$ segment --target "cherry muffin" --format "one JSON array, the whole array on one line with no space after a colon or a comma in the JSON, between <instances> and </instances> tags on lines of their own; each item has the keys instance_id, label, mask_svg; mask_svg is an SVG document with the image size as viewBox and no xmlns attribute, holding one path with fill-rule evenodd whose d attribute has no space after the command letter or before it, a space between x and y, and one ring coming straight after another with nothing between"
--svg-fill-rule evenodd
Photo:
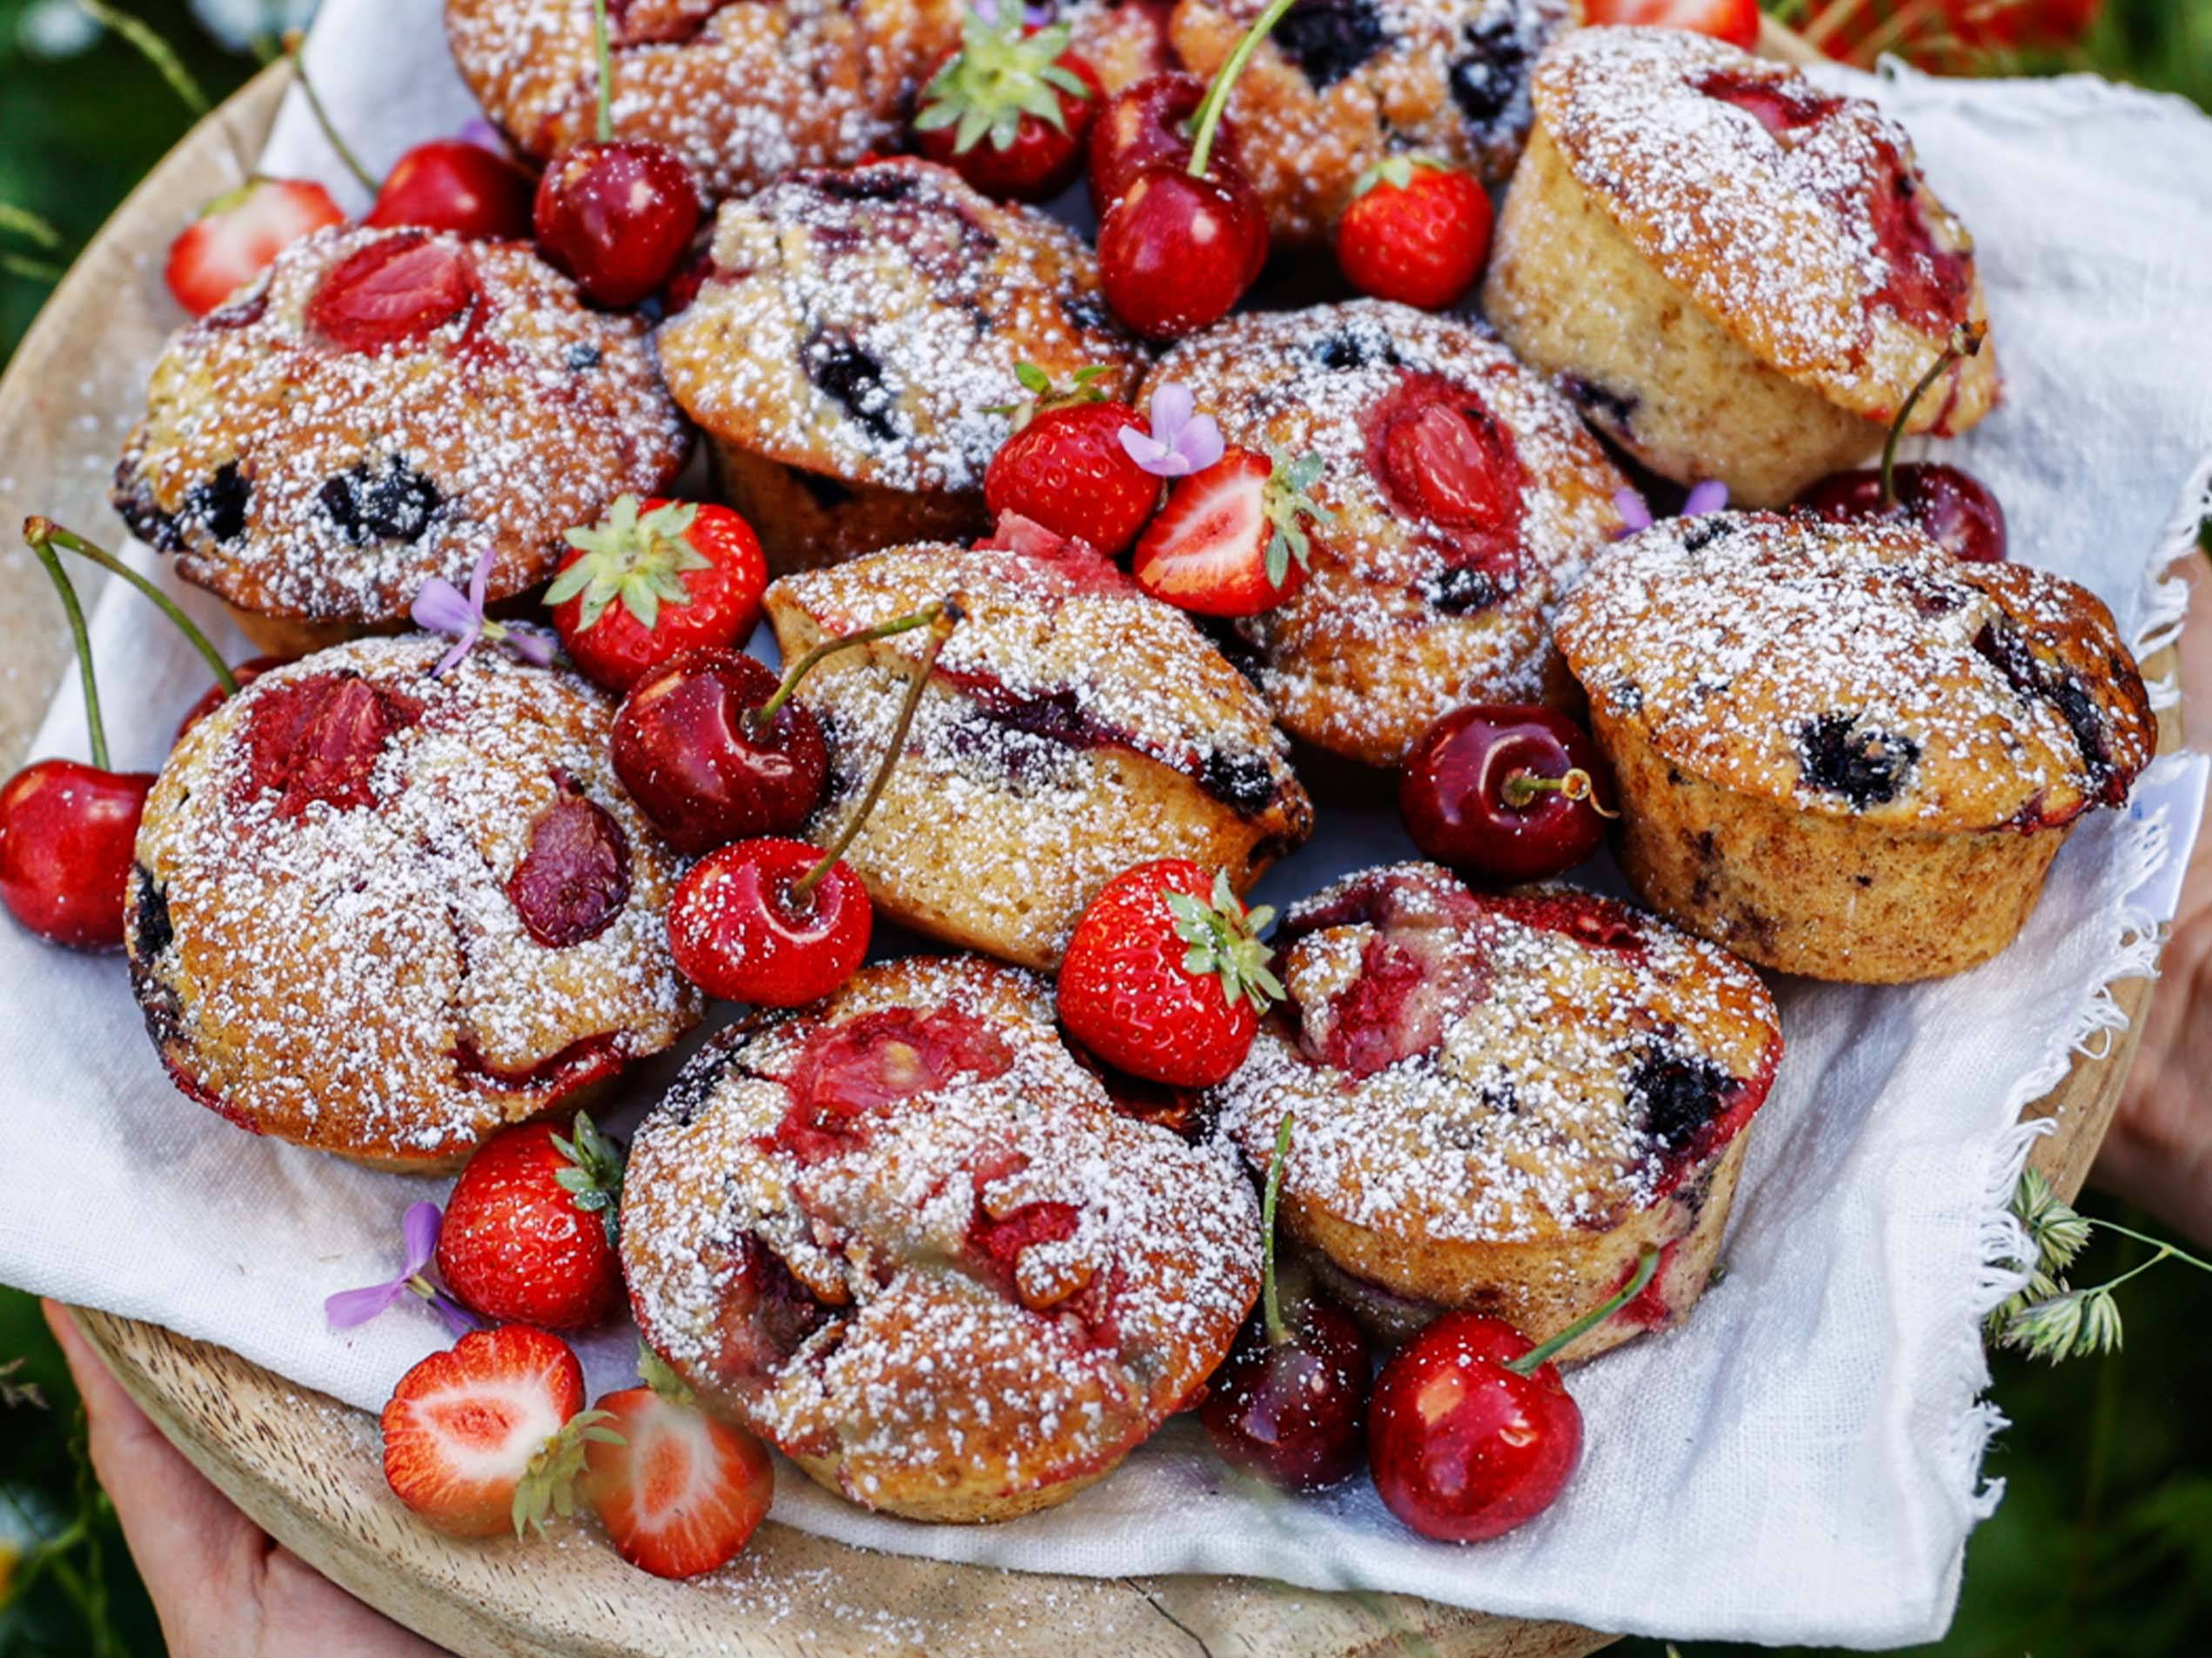
<instances>
[{"instance_id":1,"label":"cherry muffin","mask_svg":"<svg viewBox=\"0 0 2212 1658\"><path fill-rule=\"evenodd\" d=\"M617 65L612 116L618 138L658 141L683 158L708 200L748 194L794 168L841 164L897 143L911 102L939 58L960 43L962 0L634 0L608 5L609 47ZM593 137L598 86L591 0L446 0L446 29L455 64L488 117L539 162Z\"/></svg>"},{"instance_id":2,"label":"cherry muffin","mask_svg":"<svg viewBox=\"0 0 2212 1658\"><path fill-rule=\"evenodd\" d=\"M250 1131L406 1172L452 1167L500 1126L573 1104L632 1060L666 1049L698 1019L699 1000L671 961L663 917L680 868L616 782L607 754L613 700L573 672L527 666L487 647L433 677L450 641L418 636L354 641L265 673L202 718L179 741L147 801L125 921L131 977L148 1030L173 1081L185 1095Z\"/></svg>"},{"instance_id":3,"label":"cherry muffin","mask_svg":"<svg viewBox=\"0 0 2212 1658\"><path fill-rule=\"evenodd\" d=\"M596 521L621 493L654 494L674 478L687 447L684 424L661 385L642 322L586 308L571 283L521 244L473 242L418 230L339 229L317 233L285 249L259 280L173 337L153 371L146 414L131 435L115 477L114 506L139 539L176 555L180 574L228 601L244 630L265 651L294 654L371 630L397 631L423 581L438 575L463 588L486 545L496 550L488 593L496 601L546 581L565 553L564 530Z\"/></svg>"},{"instance_id":4,"label":"cherry muffin","mask_svg":"<svg viewBox=\"0 0 2212 1658\"><path fill-rule=\"evenodd\" d=\"M910 546L775 582L764 602L787 661L823 639L909 614L938 597L957 596L966 615L941 653L906 748L866 824L845 855L883 915L922 933L1029 967L1056 968L1081 911L1111 877L1140 861L1178 856L1226 871L1239 894L1311 832L1313 813L1261 700L1180 612L1141 593L1116 566L1086 547L1023 525L1017 547ZM911 633L829 658L802 682L797 696L821 721L833 755L824 801L804 832L826 844L841 828L875 772L922 646Z\"/></svg>"},{"instance_id":5,"label":"cherry muffin","mask_svg":"<svg viewBox=\"0 0 2212 1658\"><path fill-rule=\"evenodd\" d=\"M1625 905L1564 888L1479 896L1436 865L1406 864L1356 874L1291 910L1274 940L1288 1000L1263 1027L1247 1065L1213 1095L1222 1128L1264 1172L1285 1111L1296 1118L1278 1212L1324 1278L1387 1339L1402 1338L1441 1310L1465 1308L1505 1319L1540 1343L1620 1289L1647 1247L1660 1250L1659 1271L1636 1300L1565 1350L1576 1361L1684 1316L1703 1292L1719 1247L1753 1116L1766 1096L1783 1049L1775 1007L1756 973L1729 955Z\"/></svg>"},{"instance_id":6,"label":"cherry muffin","mask_svg":"<svg viewBox=\"0 0 2212 1658\"><path fill-rule=\"evenodd\" d=\"M1824 93L1796 71L1683 30L1605 28L1575 31L1549 49L1534 74L1535 128L1501 212L1483 300L1485 315L1526 362L1559 377L1596 426L1652 469L1676 480L1722 480L1742 505L1779 505L1820 476L1862 460L1959 330L1986 326L1985 302L1969 235L1924 182L1906 133L1867 101ZM2000 384L1993 351L1959 360L1915 409L1909 430L1949 435L1972 426L1995 402Z\"/></svg>"},{"instance_id":7,"label":"cherry muffin","mask_svg":"<svg viewBox=\"0 0 2212 1658\"><path fill-rule=\"evenodd\" d=\"M1324 241L1349 203L1362 171L1394 153L1416 152L1465 165L1488 182L1502 182L1513 170L1531 124L1529 73L1541 50L1578 17L1580 0L1299 0L1262 42L1231 95L1227 112L1240 133L1239 155L1267 207L1271 235L1286 245ZM1171 42L1187 68L1209 80L1265 6L1266 0L1177 0L1169 23Z\"/></svg>"},{"instance_id":8,"label":"cherry muffin","mask_svg":"<svg viewBox=\"0 0 2212 1658\"><path fill-rule=\"evenodd\" d=\"M2081 813L2122 802L2157 741L2145 688L2107 608L2094 594L2054 574L2018 565L1959 561L1919 528L1891 521L1828 522L1804 515L1728 514L1660 522L1603 560L1559 610L1557 637L1569 666L1588 694L1592 729L1615 774L1624 816L1616 856L1645 901L1681 924L1765 965L1813 977L1884 983L1955 973L2003 950L2032 911L2050 861Z\"/></svg>"},{"instance_id":9,"label":"cherry muffin","mask_svg":"<svg viewBox=\"0 0 2212 1658\"><path fill-rule=\"evenodd\" d=\"M1183 344L1153 368L1139 402L1167 381L1184 383L1230 443L1261 453L1317 453L1324 467L1310 494L1331 517L1312 527L1309 576L1282 604L1236 627L1280 723L1295 737L1371 766L1393 766L1436 717L1465 702L1526 702L1560 685L1548 635L1549 612L1589 558L1623 527L1615 497L1626 483L1561 396L1474 323L1364 299L1293 312L1238 315Z\"/></svg>"},{"instance_id":10,"label":"cherry muffin","mask_svg":"<svg viewBox=\"0 0 2212 1658\"><path fill-rule=\"evenodd\" d=\"M641 1337L707 1404L767 1438L817 1481L865 1507L928 1521L1000 1520L1059 1503L1103 1476L1191 1397L1225 1354L1259 1287L1259 1220L1250 1185L1231 1158L1122 1115L1056 1035L1049 984L1034 976L969 958L911 958L866 969L823 1004L733 1026L695 1058L637 1135L624 1181L622 1259Z\"/></svg>"},{"instance_id":11,"label":"cherry muffin","mask_svg":"<svg viewBox=\"0 0 2212 1658\"><path fill-rule=\"evenodd\" d=\"M1137 346L1108 316L1092 252L1076 235L1032 208L990 202L945 167L907 158L789 176L747 201L725 205L715 223L712 267L694 302L660 331L660 356L675 398L712 437L724 493L757 527L772 571L808 568L907 540L978 535L986 527L982 484L989 457L1010 430L1004 410L1024 396L1014 370L1026 361L1061 381L1089 365L1106 371L1091 383L1110 397L1123 393L1136 374Z\"/></svg>"}]
</instances>

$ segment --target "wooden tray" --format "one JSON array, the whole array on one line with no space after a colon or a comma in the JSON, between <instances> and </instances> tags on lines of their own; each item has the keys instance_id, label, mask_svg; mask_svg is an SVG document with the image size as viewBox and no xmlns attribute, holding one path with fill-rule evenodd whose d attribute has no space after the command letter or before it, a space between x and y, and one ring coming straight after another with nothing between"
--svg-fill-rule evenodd
<instances>
[{"instance_id":1,"label":"wooden tray","mask_svg":"<svg viewBox=\"0 0 2212 1658\"><path fill-rule=\"evenodd\" d=\"M459 1543L417 1523L385 1491L372 1418L292 1385L222 1349L147 1325L81 1309L77 1319L133 1395L189 1458L273 1536L358 1596L466 1658L665 1658L709 1651L748 1658L887 1658L893 1654L1049 1658L1097 1653L1138 1658L1244 1654L1276 1658L1349 1658L1399 1651L1451 1658L1576 1658L1613 1638L1570 1625L1502 1619L1398 1596L1324 1594L1254 1580L1193 1577L1094 1579L1029 1574L871 1554L768 1523L738 1564L703 1585L668 1584L627 1567L583 1525L546 1544ZM32 511L89 530L117 528L105 499L109 473L153 359L178 318L159 276L165 246L198 204L240 182L263 144L285 82L282 65L265 71L194 130L124 204L52 296L0 386L0 563L17 592L40 584L15 528ZM2057 1121L2035 1160L2068 1195L2077 1189L2108 1124L2138 1038L2149 983L2132 980L2115 989L2132 1023L2028 1113ZM66 663L67 639L37 606L0 614L0 769L13 768ZM1810 50L1770 25L1770 54L1803 59ZM2164 747L2180 746L2178 716L2162 723Z\"/></svg>"}]
</instances>

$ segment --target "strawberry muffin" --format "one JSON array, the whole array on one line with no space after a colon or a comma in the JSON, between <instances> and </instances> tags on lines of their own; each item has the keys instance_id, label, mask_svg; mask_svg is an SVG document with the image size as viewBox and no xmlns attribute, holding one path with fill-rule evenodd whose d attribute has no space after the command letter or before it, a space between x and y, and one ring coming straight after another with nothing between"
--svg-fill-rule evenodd
<instances>
[{"instance_id":1,"label":"strawberry muffin","mask_svg":"<svg viewBox=\"0 0 2212 1658\"><path fill-rule=\"evenodd\" d=\"M1783 1049L1775 1009L1757 974L1726 953L1627 906L1565 888L1478 896L1437 865L1408 864L1356 874L1291 910L1274 940L1289 999L1263 1028L1246 1066L1214 1094L1222 1128L1264 1173L1284 1112L1296 1116L1279 1213L1324 1279L1386 1338L1403 1338L1440 1311L1464 1308L1505 1319L1538 1343L1618 1292L1648 1247L1660 1250L1659 1271L1636 1300L1565 1350L1576 1361L1684 1316L1706 1287L1756 1112L1766 1096Z\"/></svg>"},{"instance_id":2,"label":"strawberry muffin","mask_svg":"<svg viewBox=\"0 0 2212 1658\"><path fill-rule=\"evenodd\" d=\"M1780 505L1820 476L1860 461L1878 447L1893 417L1958 334L1978 338L1987 319L1971 237L1924 182L1907 135L1867 101L1825 93L1797 72L1684 30L1605 28L1575 31L1548 50L1534 75L1535 128L1501 212L1482 305L1487 317L1525 361L1558 377L1597 427L1654 471L1679 481L1719 479L1746 506ZM1995 402L2000 385L1994 352L1986 347L1957 361L1915 409L1908 429L1948 436L1971 427Z\"/></svg>"},{"instance_id":3,"label":"strawberry muffin","mask_svg":"<svg viewBox=\"0 0 2212 1658\"><path fill-rule=\"evenodd\" d=\"M618 138L660 142L685 161L708 201L748 194L794 168L841 164L898 143L908 108L938 59L959 44L962 0L633 0L608 5L609 48L616 67L611 113ZM591 0L446 0L446 30L456 65L488 117L539 163L593 136L598 87Z\"/></svg>"},{"instance_id":4,"label":"strawberry muffin","mask_svg":"<svg viewBox=\"0 0 2212 1658\"><path fill-rule=\"evenodd\" d=\"M1916 527L1883 520L1837 524L1801 515L1730 514L1662 521L1603 560L1559 610L1558 641L1589 698L1592 728L1616 776L1624 818L1616 851L1621 868L1647 903L1682 925L1766 966L1820 978L1886 983L1955 973L2002 951L2032 911L2050 861L2082 812L2121 803L2156 747L2156 729L2141 676L2104 604L2073 582L2021 565L1962 562Z\"/></svg>"},{"instance_id":5,"label":"strawberry muffin","mask_svg":"<svg viewBox=\"0 0 2212 1658\"><path fill-rule=\"evenodd\" d=\"M1538 53L1579 14L1579 0L1299 0L1260 44L1231 95L1227 111L1240 134L1239 155L1267 207L1271 235L1287 246L1324 242L1349 203L1362 171L1396 153L1418 153L1465 166L1489 183L1512 174L1530 126L1529 74ZM1266 5L1266 0L1176 0L1169 25L1171 43L1188 70L1209 80Z\"/></svg>"},{"instance_id":6,"label":"strawberry muffin","mask_svg":"<svg viewBox=\"0 0 2212 1658\"><path fill-rule=\"evenodd\" d=\"M1236 625L1236 640L1287 732L1324 750L1372 766L1393 766L1436 717L1465 702L1529 702L1562 686L1548 637L1549 616L1560 594L1623 524L1614 497L1626 484L1565 400L1477 325L1377 300L1236 316L1183 343L1154 367L1138 400L1169 381L1184 384L1230 443L1259 453L1317 454L1323 467L1310 495L1330 516L1313 526L1306 577L1276 607Z\"/></svg>"},{"instance_id":7,"label":"strawberry muffin","mask_svg":"<svg viewBox=\"0 0 2212 1658\"><path fill-rule=\"evenodd\" d=\"M625 1179L622 1261L642 1338L707 1403L762 1434L823 1486L869 1509L935 1522L1000 1520L1059 1503L1103 1477L1191 1397L1225 1354L1259 1287L1259 1220L1250 1185L1230 1158L1121 1115L1056 1034L1049 985L1035 977L970 958L913 958L864 970L824 1004L733 1026L695 1058L636 1137Z\"/></svg>"},{"instance_id":8,"label":"strawberry muffin","mask_svg":"<svg viewBox=\"0 0 2212 1658\"><path fill-rule=\"evenodd\" d=\"M659 377L642 321L586 308L573 285L521 244L472 242L425 231L338 228L289 245L258 281L173 337L154 369L146 408L115 473L114 506L139 539L177 557L179 573L226 601L246 634L265 651L292 655L368 631L398 630L423 581L436 575L463 587L486 545L497 551L488 592L497 601L545 581L565 553L564 530L596 521L620 494L660 493L680 467L688 440Z\"/></svg>"},{"instance_id":9,"label":"strawberry muffin","mask_svg":"<svg viewBox=\"0 0 2212 1658\"><path fill-rule=\"evenodd\" d=\"M890 550L828 570L784 578L769 587L765 607L788 661L828 637L888 621L942 597L956 597L966 614L939 657L908 743L865 826L845 855L884 916L935 937L1042 970L1056 966L1081 911L1111 877L1140 861L1178 856L1226 873L1240 895L1310 834L1314 816L1262 700L1180 612L1141 593L1117 567L1088 549L1014 520L1016 542L969 550L935 543ZM919 652L921 635L908 633L828 659L802 682L797 696L820 720L834 755L823 802L804 833L825 844L838 833L875 773Z\"/></svg>"},{"instance_id":10,"label":"strawberry muffin","mask_svg":"<svg viewBox=\"0 0 2212 1658\"><path fill-rule=\"evenodd\" d=\"M1010 430L1006 409L1024 397L1015 366L1033 363L1057 382L1089 366L1106 371L1092 383L1109 397L1123 394L1137 373L1138 348L1107 313L1091 250L1070 232L1030 207L991 203L948 169L911 158L790 175L747 201L724 205L715 224L711 270L692 305L662 328L658 345L670 390L712 439L723 493L758 529L772 571L808 568L906 540L979 535L986 527L982 484L990 456Z\"/></svg>"},{"instance_id":11,"label":"strawberry muffin","mask_svg":"<svg viewBox=\"0 0 2212 1658\"><path fill-rule=\"evenodd\" d=\"M669 957L664 917L680 867L620 787L607 755L613 700L573 672L527 666L489 647L433 677L450 641L419 636L354 641L264 674L198 722L177 745L147 801L125 918L131 978L151 1037L179 1091L245 1129L380 1166L425 1173L453 1167L500 1126L573 1105L631 1061L667 1048L697 1020L700 1003Z\"/></svg>"}]
</instances>

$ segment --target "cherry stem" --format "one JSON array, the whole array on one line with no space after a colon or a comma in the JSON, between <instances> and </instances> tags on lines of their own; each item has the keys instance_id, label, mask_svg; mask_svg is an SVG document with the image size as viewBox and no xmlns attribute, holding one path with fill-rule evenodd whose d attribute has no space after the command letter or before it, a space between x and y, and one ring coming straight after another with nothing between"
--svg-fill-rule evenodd
<instances>
[{"instance_id":1,"label":"cherry stem","mask_svg":"<svg viewBox=\"0 0 2212 1658\"><path fill-rule=\"evenodd\" d=\"M1297 0L1271 0L1217 72L1192 119L1196 136L1192 157L1186 171L1194 178L1205 177L1215 135L1234 84L1259 44Z\"/></svg>"},{"instance_id":2,"label":"cherry stem","mask_svg":"<svg viewBox=\"0 0 2212 1658\"><path fill-rule=\"evenodd\" d=\"M1914 387L1892 424L1883 447L1880 469L1881 510L1891 511L1898 505L1894 480L1896 449L1917 405L1935 382L1954 364L1964 357L1978 354L1987 328L1981 324L1967 324L1954 329L1942 352Z\"/></svg>"},{"instance_id":3,"label":"cherry stem","mask_svg":"<svg viewBox=\"0 0 2212 1658\"><path fill-rule=\"evenodd\" d=\"M102 716L92 655L84 619L75 589L47 537L32 532L45 520L35 518L25 523L25 538L55 585L64 607L78 663L94 766L104 771L111 768Z\"/></svg>"},{"instance_id":4,"label":"cherry stem","mask_svg":"<svg viewBox=\"0 0 2212 1658\"><path fill-rule=\"evenodd\" d=\"M77 534L39 516L26 520L23 533L35 547L43 541L63 547L90 560L129 584L151 601L178 628L208 665L226 697L237 694L239 681L220 653L184 611L155 584L111 553Z\"/></svg>"},{"instance_id":5,"label":"cherry stem","mask_svg":"<svg viewBox=\"0 0 2212 1658\"><path fill-rule=\"evenodd\" d=\"M1508 774L1501 789L1505 803L1517 809L1525 809L1544 794L1558 793L1571 802L1587 803L1599 816L1610 819L1619 816L1597 801L1592 775L1584 769L1575 768L1554 779L1521 768Z\"/></svg>"},{"instance_id":6,"label":"cherry stem","mask_svg":"<svg viewBox=\"0 0 2212 1658\"><path fill-rule=\"evenodd\" d=\"M1276 1221L1280 1186L1294 1126L1295 1114L1287 1111L1279 1121L1264 1190L1263 1206L1263 1300L1264 1329L1270 1344L1277 1346L1290 1339L1291 1332L1281 1316L1276 1274Z\"/></svg>"},{"instance_id":7,"label":"cherry stem","mask_svg":"<svg viewBox=\"0 0 2212 1658\"><path fill-rule=\"evenodd\" d=\"M292 65L294 75L312 113L325 138L355 178L373 196L381 190L381 182L368 171L337 129L311 79L305 64L302 33L296 30L286 31L283 38L284 50Z\"/></svg>"},{"instance_id":8,"label":"cherry stem","mask_svg":"<svg viewBox=\"0 0 2212 1658\"><path fill-rule=\"evenodd\" d=\"M611 142L614 135L611 112L612 83L612 64L606 0L593 0L593 9L594 48L597 68L595 137L599 143Z\"/></svg>"},{"instance_id":9,"label":"cherry stem","mask_svg":"<svg viewBox=\"0 0 2212 1658\"><path fill-rule=\"evenodd\" d=\"M1522 1376L1531 1375L1566 1346L1606 1321L1643 1292L1656 1273L1661 1251L1647 1245L1642 1252L1637 1269L1621 1290L1600 1306L1525 1355L1508 1362L1505 1367Z\"/></svg>"},{"instance_id":10,"label":"cherry stem","mask_svg":"<svg viewBox=\"0 0 2212 1658\"><path fill-rule=\"evenodd\" d=\"M800 683L820 662L842 651L927 626L935 621L942 606L933 604L904 616L816 644L788 668L774 693L749 716L751 728L755 735L765 731L777 713L792 696Z\"/></svg>"},{"instance_id":11,"label":"cherry stem","mask_svg":"<svg viewBox=\"0 0 2212 1658\"><path fill-rule=\"evenodd\" d=\"M904 749L905 743L937 659L955 625L966 614L956 600L948 597L919 613L928 620L931 633L919 663L909 670L909 683L884 755L865 795L837 837L818 863L794 884L791 892L794 901L805 902L816 884L828 875L863 827L881 795Z\"/></svg>"}]
</instances>

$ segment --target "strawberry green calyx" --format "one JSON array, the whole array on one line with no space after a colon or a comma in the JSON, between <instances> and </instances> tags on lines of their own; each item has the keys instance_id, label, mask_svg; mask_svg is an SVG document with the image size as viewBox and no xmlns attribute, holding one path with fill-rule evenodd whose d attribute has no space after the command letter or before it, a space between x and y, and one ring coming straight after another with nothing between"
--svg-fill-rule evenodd
<instances>
[{"instance_id":1,"label":"strawberry green calyx","mask_svg":"<svg viewBox=\"0 0 2212 1658\"><path fill-rule=\"evenodd\" d=\"M1416 169L1441 172L1451 170L1443 162L1427 156L1411 154L1396 154L1373 164L1363 171L1355 182L1353 199L1366 195L1382 184L1401 190L1410 187Z\"/></svg>"},{"instance_id":2,"label":"strawberry green calyx","mask_svg":"<svg viewBox=\"0 0 2212 1658\"><path fill-rule=\"evenodd\" d=\"M546 1532L549 1514L566 1518L575 1513L575 1487L586 1465L586 1448L589 1441L620 1445L627 1442L621 1433L602 1425L612 1419L611 1412L589 1408L571 1418L533 1456L516 1487L510 1513L517 1539L533 1527L542 1537Z\"/></svg>"},{"instance_id":3,"label":"strawberry green calyx","mask_svg":"<svg viewBox=\"0 0 2212 1658\"><path fill-rule=\"evenodd\" d=\"M1040 413L1051 409L1107 401L1105 391L1095 383L1110 372L1105 366L1089 365L1076 369L1064 386L1056 384L1044 370L1029 362L1016 363L1015 375L1026 396L1016 402L986 407L985 413L1009 417L1015 433L1023 429Z\"/></svg>"},{"instance_id":4,"label":"strawberry green calyx","mask_svg":"<svg viewBox=\"0 0 2212 1658\"><path fill-rule=\"evenodd\" d=\"M1069 47L1070 30L1061 23L1025 34L1019 6L1009 3L999 6L1000 22L971 10L963 21L962 48L924 87L915 127L922 131L955 128L954 151L960 155L970 151L988 135L995 150L1005 151L1015 144L1023 115L1033 116L1060 132L1067 130L1059 95L1088 101L1092 93L1081 77L1056 62Z\"/></svg>"},{"instance_id":5,"label":"strawberry green calyx","mask_svg":"<svg viewBox=\"0 0 2212 1658\"><path fill-rule=\"evenodd\" d=\"M600 1216L611 1247L619 1242L618 1217L623 1183L623 1159L620 1149L600 1132L587 1113L578 1111L570 1137L553 1136L552 1144L570 1165L556 1172L555 1182L567 1193L579 1212Z\"/></svg>"},{"instance_id":6,"label":"strawberry green calyx","mask_svg":"<svg viewBox=\"0 0 2212 1658\"><path fill-rule=\"evenodd\" d=\"M1217 869L1209 899L1178 891L1166 894L1176 936L1190 947L1183 958L1183 970L1195 977L1217 977L1229 1005L1244 998L1263 1013L1272 1001L1281 1000L1286 992L1268 967L1272 953L1258 936L1272 921L1274 911L1267 905L1249 910L1230 885L1226 871Z\"/></svg>"},{"instance_id":7,"label":"strawberry green calyx","mask_svg":"<svg viewBox=\"0 0 2212 1658\"><path fill-rule=\"evenodd\" d=\"M1309 563L1310 550L1309 534L1302 518L1321 523L1332 522L1334 514L1311 499L1310 492L1323 473L1324 464L1319 454L1310 452L1292 460L1284 451L1270 450L1274 467L1263 493L1263 512L1273 529L1265 554L1265 570L1270 584L1280 590L1287 581L1292 559L1303 568Z\"/></svg>"},{"instance_id":8,"label":"strawberry green calyx","mask_svg":"<svg viewBox=\"0 0 2212 1658\"><path fill-rule=\"evenodd\" d=\"M640 1379L654 1393L671 1404L696 1407L698 1400L693 1390L672 1367L648 1346L640 1342L637 1361Z\"/></svg>"},{"instance_id":9,"label":"strawberry green calyx","mask_svg":"<svg viewBox=\"0 0 2212 1658\"><path fill-rule=\"evenodd\" d=\"M649 630L655 625L661 604L688 605L692 596L680 577L686 572L709 567L712 562L691 546L687 537L698 512L694 503L671 502L641 514L637 496L627 493L617 499L601 527L566 530L564 539L585 555L561 571L547 591L544 602L553 607L581 596L580 628L589 629L617 598L640 626Z\"/></svg>"}]
</instances>

